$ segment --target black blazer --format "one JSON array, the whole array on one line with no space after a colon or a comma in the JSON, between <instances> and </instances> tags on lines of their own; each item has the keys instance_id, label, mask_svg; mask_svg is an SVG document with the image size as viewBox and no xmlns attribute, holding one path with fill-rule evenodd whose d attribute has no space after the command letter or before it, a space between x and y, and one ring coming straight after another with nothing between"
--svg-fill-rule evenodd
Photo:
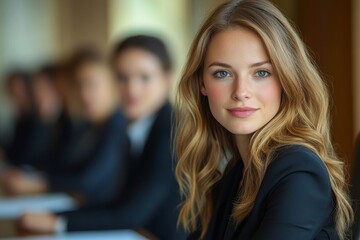
<instances>
[{"instance_id":1,"label":"black blazer","mask_svg":"<svg viewBox=\"0 0 360 240\"><path fill-rule=\"evenodd\" d=\"M210 222L205 240L233 240L237 239L246 240L250 239L263 240L287 240L338 239L333 219L334 203L328 172L323 162L316 154L304 147L298 146L287 146L278 151L273 162L269 165L257 196L252 211L237 227L233 222L230 217L238 188L242 178L243 164L241 160L236 163L234 167L228 170L214 189L214 197L218 196L215 201L213 216ZM198 230L190 235L188 239L200 239Z\"/></svg>"},{"instance_id":2,"label":"black blazer","mask_svg":"<svg viewBox=\"0 0 360 240\"><path fill-rule=\"evenodd\" d=\"M359 134L356 141L355 146L355 155L353 172L351 184L350 189L350 191L353 202L354 216L355 214L354 222L352 228L352 233L353 239L359 239L360 235L360 134Z\"/></svg>"},{"instance_id":3,"label":"black blazer","mask_svg":"<svg viewBox=\"0 0 360 240\"><path fill-rule=\"evenodd\" d=\"M125 161L121 158L123 149L119 146L125 145L126 135L126 121L124 116L119 110L115 110L109 118L100 126L93 126L85 131L81 130L82 134L76 137L68 137L64 139L68 140L66 146L61 147L56 151L65 151L56 156L52 156L56 159L47 159L48 165L45 169L49 186L52 191L60 191L80 193L85 197L86 205L99 205L109 203L115 196L114 192L125 182L124 176L121 170L125 169L124 165Z\"/></svg>"},{"instance_id":4,"label":"black blazer","mask_svg":"<svg viewBox=\"0 0 360 240\"><path fill-rule=\"evenodd\" d=\"M19 118L16 122L15 127L14 136L11 142L4 150L9 164L16 166L21 166L25 165L35 167L38 165L39 160L46 154L46 150L50 145L52 139L52 135L54 127L53 124L46 124L34 115L30 115Z\"/></svg>"},{"instance_id":5,"label":"black blazer","mask_svg":"<svg viewBox=\"0 0 360 240\"><path fill-rule=\"evenodd\" d=\"M166 239L176 240L185 239L186 235L183 231L177 230L176 225L178 214L178 205L180 201L179 189L173 172L174 162L171 147L171 107L167 103L158 113L151 129L142 154L138 159L130 159L128 163L126 187L118 192L118 197L114 203L105 207L93 208L86 208L70 212L61 213L67 220L67 231L74 231L103 230L114 229L133 229L142 228L150 232L161 239Z\"/></svg>"}]
</instances>

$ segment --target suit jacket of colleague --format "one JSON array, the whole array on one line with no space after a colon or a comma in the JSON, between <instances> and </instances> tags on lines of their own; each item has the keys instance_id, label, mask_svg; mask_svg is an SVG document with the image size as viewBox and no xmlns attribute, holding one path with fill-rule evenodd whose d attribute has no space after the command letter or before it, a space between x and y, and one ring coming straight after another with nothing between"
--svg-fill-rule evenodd
<instances>
[{"instance_id":1,"label":"suit jacket of colleague","mask_svg":"<svg viewBox=\"0 0 360 240\"><path fill-rule=\"evenodd\" d=\"M123 148L119 147L126 144L126 121L124 116L119 110L115 110L109 118L99 126L92 126L85 131L81 130L81 134L68 133L62 141L68 140L66 144L58 149L59 155L54 157L53 161L47 159L47 165L45 169L49 186L52 191L61 191L79 193L85 197L86 205L100 205L110 202L114 197L117 189L122 187L125 180L125 162L123 156ZM70 135L78 135L75 137Z\"/></svg>"},{"instance_id":2,"label":"suit jacket of colleague","mask_svg":"<svg viewBox=\"0 0 360 240\"><path fill-rule=\"evenodd\" d=\"M5 149L6 157L10 165L19 166L36 166L38 162L45 154L47 149L50 145L52 138L53 128L54 130L53 124L47 124L43 122L38 118L34 115L31 115L22 117L16 121L15 127L14 136L11 142Z\"/></svg>"},{"instance_id":3,"label":"suit jacket of colleague","mask_svg":"<svg viewBox=\"0 0 360 240\"><path fill-rule=\"evenodd\" d=\"M141 156L136 159L129 159L128 176L125 188L119 191L118 197L114 203L105 207L97 208L87 208L60 214L67 219L67 231L74 231L100 230L115 229L133 229L142 228L152 233L161 239L169 239L174 240L186 238L183 231L177 230L176 225L178 214L178 205L180 201L179 189L173 171L174 163L171 147L171 109L170 105L166 104L158 112L150 131Z\"/></svg>"},{"instance_id":4,"label":"suit jacket of colleague","mask_svg":"<svg viewBox=\"0 0 360 240\"><path fill-rule=\"evenodd\" d=\"M229 240L240 239L247 240L251 239L258 240L313 240L338 239L333 216L335 208L328 172L323 162L316 154L304 147L298 146L288 146L278 150L273 161L268 167L252 209L248 216L240 223L236 225L232 219L231 214L238 191L239 185L242 178L243 164L241 160L236 162L235 166L228 169L213 191L215 200L213 213L205 239L210 240ZM200 239L199 230L189 235L188 239Z\"/></svg>"}]
</instances>

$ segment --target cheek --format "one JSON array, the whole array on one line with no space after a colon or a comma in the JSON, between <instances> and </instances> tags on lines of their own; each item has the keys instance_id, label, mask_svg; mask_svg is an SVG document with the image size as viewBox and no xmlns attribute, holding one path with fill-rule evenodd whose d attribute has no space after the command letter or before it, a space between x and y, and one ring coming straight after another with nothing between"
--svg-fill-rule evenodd
<instances>
[{"instance_id":1,"label":"cheek","mask_svg":"<svg viewBox=\"0 0 360 240\"><path fill-rule=\"evenodd\" d=\"M261 99L262 103L270 109L274 111L278 111L280 105L281 99L281 95L282 91L280 83L276 82L277 83L273 83L266 87L262 88L261 93Z\"/></svg>"},{"instance_id":2,"label":"cheek","mask_svg":"<svg viewBox=\"0 0 360 240\"><path fill-rule=\"evenodd\" d=\"M204 85L206 91L206 95L208 98L210 103L214 104L219 105L223 104L229 97L229 92L227 88L219 83L209 83L205 82Z\"/></svg>"},{"instance_id":3,"label":"cheek","mask_svg":"<svg viewBox=\"0 0 360 240\"><path fill-rule=\"evenodd\" d=\"M120 96L120 98L126 98L128 91L128 85L123 83L119 83L118 88L118 93Z\"/></svg>"}]
</instances>

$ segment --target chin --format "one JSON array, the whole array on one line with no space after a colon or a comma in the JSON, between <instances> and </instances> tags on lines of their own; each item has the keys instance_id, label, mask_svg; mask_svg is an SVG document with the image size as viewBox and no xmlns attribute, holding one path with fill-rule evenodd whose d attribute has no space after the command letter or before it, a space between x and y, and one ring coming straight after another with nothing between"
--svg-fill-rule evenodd
<instances>
[{"instance_id":1,"label":"chin","mask_svg":"<svg viewBox=\"0 0 360 240\"><path fill-rule=\"evenodd\" d=\"M234 130L236 131L231 131L232 134L237 135L249 135L253 134L256 130L250 131L252 130Z\"/></svg>"},{"instance_id":2,"label":"chin","mask_svg":"<svg viewBox=\"0 0 360 240\"><path fill-rule=\"evenodd\" d=\"M224 126L229 132L235 135L248 135L252 134L258 130L260 128L258 128L254 126L246 126L248 127L241 126L243 127L235 126Z\"/></svg>"}]
</instances>

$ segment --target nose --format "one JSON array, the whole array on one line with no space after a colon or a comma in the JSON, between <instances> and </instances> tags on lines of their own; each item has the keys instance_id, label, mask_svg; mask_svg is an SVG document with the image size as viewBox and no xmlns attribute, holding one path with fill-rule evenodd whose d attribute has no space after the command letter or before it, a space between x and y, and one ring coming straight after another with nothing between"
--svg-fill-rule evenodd
<instances>
[{"instance_id":1,"label":"nose","mask_svg":"<svg viewBox=\"0 0 360 240\"><path fill-rule=\"evenodd\" d=\"M234 83L233 92L232 98L236 101L245 101L251 98L251 88L248 79L244 76L240 76L240 75L235 79Z\"/></svg>"},{"instance_id":2,"label":"nose","mask_svg":"<svg viewBox=\"0 0 360 240\"><path fill-rule=\"evenodd\" d=\"M138 79L132 78L131 79L129 78L127 82L127 84L126 91L128 96L130 96L134 97L138 95L139 95L140 87Z\"/></svg>"}]
</instances>

